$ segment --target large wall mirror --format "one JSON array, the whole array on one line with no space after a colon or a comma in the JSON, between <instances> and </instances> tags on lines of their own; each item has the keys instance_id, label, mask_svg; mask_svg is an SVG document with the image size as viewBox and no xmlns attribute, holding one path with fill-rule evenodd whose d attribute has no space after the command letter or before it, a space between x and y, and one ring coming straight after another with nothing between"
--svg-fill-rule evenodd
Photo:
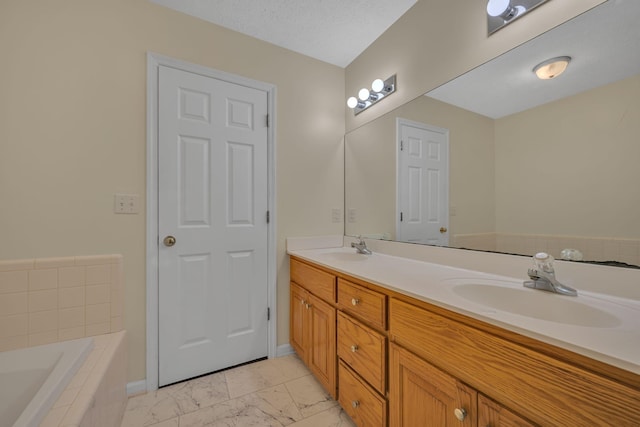
<instances>
[{"instance_id":1,"label":"large wall mirror","mask_svg":"<svg viewBox=\"0 0 640 427\"><path fill-rule=\"evenodd\" d=\"M345 139L345 235L527 255L544 250L559 258L640 266L640 24L640 2L636 0L610 0L589 11L369 123L348 133ZM537 64L561 55L572 57L565 72L549 80L539 80L532 70Z\"/></svg>"}]
</instances>

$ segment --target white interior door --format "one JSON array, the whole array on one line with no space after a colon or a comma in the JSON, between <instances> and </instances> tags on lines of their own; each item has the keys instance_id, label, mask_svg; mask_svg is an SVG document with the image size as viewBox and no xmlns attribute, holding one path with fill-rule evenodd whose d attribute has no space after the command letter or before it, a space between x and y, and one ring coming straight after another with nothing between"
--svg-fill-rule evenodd
<instances>
[{"instance_id":1,"label":"white interior door","mask_svg":"<svg viewBox=\"0 0 640 427\"><path fill-rule=\"evenodd\" d=\"M398 118L398 177L397 200L398 206L397 239L402 241L438 245L449 245L448 221L449 153L448 130Z\"/></svg>"},{"instance_id":2,"label":"white interior door","mask_svg":"<svg viewBox=\"0 0 640 427\"><path fill-rule=\"evenodd\" d=\"M159 349L159 386L165 385L268 355L267 303L268 297L267 260L268 236L267 213L268 206L267 147L267 92L160 65L158 79L158 220L159 244L158 265Z\"/></svg>"}]
</instances>

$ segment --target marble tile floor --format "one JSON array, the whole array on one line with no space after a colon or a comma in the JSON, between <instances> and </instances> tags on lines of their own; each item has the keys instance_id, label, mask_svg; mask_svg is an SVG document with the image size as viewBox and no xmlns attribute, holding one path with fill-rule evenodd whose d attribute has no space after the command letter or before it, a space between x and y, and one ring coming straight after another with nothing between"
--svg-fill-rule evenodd
<instances>
[{"instance_id":1,"label":"marble tile floor","mask_svg":"<svg viewBox=\"0 0 640 427\"><path fill-rule=\"evenodd\" d=\"M201 427L210 426L221 427L266 426L317 427L356 427L350 419L338 405L323 389L296 355L287 356L261 361L165 387L153 392L129 398L121 427Z\"/></svg>"}]
</instances>

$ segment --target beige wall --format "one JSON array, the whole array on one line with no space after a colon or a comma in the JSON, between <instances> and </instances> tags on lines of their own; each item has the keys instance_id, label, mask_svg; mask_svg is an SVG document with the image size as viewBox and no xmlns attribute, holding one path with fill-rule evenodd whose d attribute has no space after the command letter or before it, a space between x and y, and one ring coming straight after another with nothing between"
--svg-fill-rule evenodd
<instances>
[{"instance_id":1,"label":"beige wall","mask_svg":"<svg viewBox=\"0 0 640 427\"><path fill-rule=\"evenodd\" d=\"M146 150L146 53L150 51L277 85L278 344L288 343L288 263L283 242L287 235L342 234L342 224L331 223L331 207L342 207L343 189L342 137L344 133L344 70L161 7L144 0L90 0L32 1L6 0L0 6L0 50L3 64L0 68L0 232L3 242L0 248L0 259L10 259L119 253L124 256L125 284L125 326L129 333L129 381L145 378L145 211L144 207ZM114 215L113 196L117 192L140 194L143 207L139 215ZM303 99L315 87L312 103Z\"/></svg>"},{"instance_id":2,"label":"beige wall","mask_svg":"<svg viewBox=\"0 0 640 427\"><path fill-rule=\"evenodd\" d=\"M550 1L487 38L486 29L486 1L419 0L414 6L346 68L345 103L348 96L353 96L361 87L369 85L374 78L386 78L397 73L397 91L387 99L355 117L352 111L346 111L346 129L351 130L415 98L469 70L599 4L605 0L574 0Z\"/></svg>"},{"instance_id":3,"label":"beige wall","mask_svg":"<svg viewBox=\"0 0 640 427\"><path fill-rule=\"evenodd\" d=\"M346 210L356 208L356 222L346 222L346 235L386 234L389 239L395 239L396 199L396 118L402 118L442 128L449 129L450 163L450 206L455 208L455 216L450 217L449 229L451 234L466 233L482 233L495 231L494 168L494 120L427 97L421 96L389 113L347 134L345 141L345 172Z\"/></svg>"},{"instance_id":4,"label":"beige wall","mask_svg":"<svg viewBox=\"0 0 640 427\"><path fill-rule=\"evenodd\" d=\"M496 126L496 231L502 233L544 234L572 236L640 239L640 199L637 187L640 182L640 102L640 75L624 80L497 120Z\"/></svg>"}]
</instances>

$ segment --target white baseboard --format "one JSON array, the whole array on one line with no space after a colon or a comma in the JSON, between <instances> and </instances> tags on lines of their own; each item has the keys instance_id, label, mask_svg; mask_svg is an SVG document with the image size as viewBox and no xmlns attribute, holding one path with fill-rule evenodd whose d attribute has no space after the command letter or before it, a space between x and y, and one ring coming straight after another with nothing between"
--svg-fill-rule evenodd
<instances>
[{"instance_id":1,"label":"white baseboard","mask_svg":"<svg viewBox=\"0 0 640 427\"><path fill-rule=\"evenodd\" d=\"M127 383L126 389L127 395L127 396L131 396L139 394L146 393L147 391L147 387L146 380L140 380Z\"/></svg>"},{"instance_id":2,"label":"white baseboard","mask_svg":"<svg viewBox=\"0 0 640 427\"><path fill-rule=\"evenodd\" d=\"M279 346L278 346L276 350L276 357L280 357L295 353L294 352L294 351L290 344L284 344Z\"/></svg>"}]
</instances>

